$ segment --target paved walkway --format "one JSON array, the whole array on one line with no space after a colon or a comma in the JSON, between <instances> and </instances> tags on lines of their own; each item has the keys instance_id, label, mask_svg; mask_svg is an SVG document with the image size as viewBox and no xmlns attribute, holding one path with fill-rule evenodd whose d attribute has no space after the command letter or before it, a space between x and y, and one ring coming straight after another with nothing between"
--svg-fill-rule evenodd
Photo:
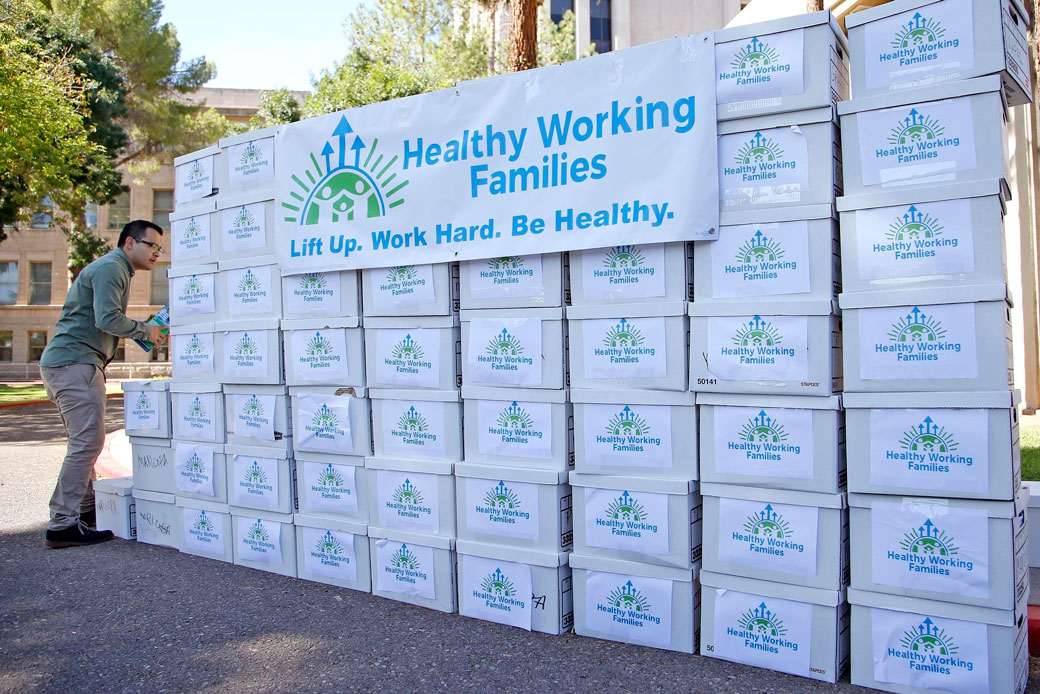
<instances>
[{"instance_id":1,"label":"paved walkway","mask_svg":"<svg viewBox=\"0 0 1040 694\"><path fill-rule=\"evenodd\" d=\"M870 691L844 683L837 686L705 658L567 635L552 637L418 608L368 595L211 561L152 546L118 540L94 547L46 551L42 546L46 505L64 448L60 422L51 405L0 411L0 692L327 692L340 691L435 692L447 691L564 693L593 691L622 692L845 693ZM109 431L121 428L121 403L109 401ZM1032 692L1038 692L1040 669L1035 659Z\"/></svg>"}]
</instances>

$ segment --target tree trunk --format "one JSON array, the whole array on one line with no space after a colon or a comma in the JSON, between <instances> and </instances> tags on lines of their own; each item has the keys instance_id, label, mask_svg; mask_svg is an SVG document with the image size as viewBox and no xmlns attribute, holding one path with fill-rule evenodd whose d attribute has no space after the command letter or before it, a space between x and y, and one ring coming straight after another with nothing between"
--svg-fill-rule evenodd
<instances>
[{"instance_id":1,"label":"tree trunk","mask_svg":"<svg viewBox=\"0 0 1040 694\"><path fill-rule=\"evenodd\" d=\"M824 9L824 4L823 0L806 0L806 12L810 12L819 11Z\"/></svg>"},{"instance_id":2,"label":"tree trunk","mask_svg":"<svg viewBox=\"0 0 1040 694\"><path fill-rule=\"evenodd\" d=\"M538 8L540 4L539 0L512 0L511 5L512 24L510 34L509 71L519 71L534 68L537 64L537 18Z\"/></svg>"}]
</instances>

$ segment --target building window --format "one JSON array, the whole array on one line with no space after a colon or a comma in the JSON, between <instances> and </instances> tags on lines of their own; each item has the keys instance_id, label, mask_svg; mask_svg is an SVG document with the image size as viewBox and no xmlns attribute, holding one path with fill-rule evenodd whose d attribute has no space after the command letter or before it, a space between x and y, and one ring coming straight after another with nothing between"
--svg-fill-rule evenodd
<instances>
[{"instance_id":1,"label":"building window","mask_svg":"<svg viewBox=\"0 0 1040 694\"><path fill-rule=\"evenodd\" d=\"M161 345L154 347L149 353L149 361L156 362L163 362L170 361L169 354L169 343L166 342Z\"/></svg>"},{"instance_id":2,"label":"building window","mask_svg":"<svg viewBox=\"0 0 1040 694\"><path fill-rule=\"evenodd\" d=\"M29 305L49 305L51 302L51 280L52 264L49 262L32 262L30 265L30 290Z\"/></svg>"},{"instance_id":3,"label":"building window","mask_svg":"<svg viewBox=\"0 0 1040 694\"><path fill-rule=\"evenodd\" d=\"M117 345L115 353L113 357L113 361L118 362L122 362L126 361L125 356L125 339L120 339L117 341Z\"/></svg>"},{"instance_id":4,"label":"building window","mask_svg":"<svg viewBox=\"0 0 1040 694\"><path fill-rule=\"evenodd\" d=\"M170 225L169 216L174 207L174 199L172 190L153 190L152 221L161 227L165 230L170 230Z\"/></svg>"},{"instance_id":5,"label":"building window","mask_svg":"<svg viewBox=\"0 0 1040 694\"><path fill-rule=\"evenodd\" d=\"M568 11L573 12L573 0L551 0L550 5L550 13L551 21L557 24L563 19L563 15Z\"/></svg>"},{"instance_id":6,"label":"building window","mask_svg":"<svg viewBox=\"0 0 1040 694\"><path fill-rule=\"evenodd\" d=\"M98 206L96 203L88 202L85 207L84 216L85 227L90 230L96 230L98 227Z\"/></svg>"},{"instance_id":7,"label":"building window","mask_svg":"<svg viewBox=\"0 0 1040 694\"><path fill-rule=\"evenodd\" d=\"M150 272L150 305L162 306L168 304L169 292L169 286L167 276L168 264L156 265Z\"/></svg>"},{"instance_id":8,"label":"building window","mask_svg":"<svg viewBox=\"0 0 1040 694\"><path fill-rule=\"evenodd\" d=\"M13 333L10 331L0 331L0 362L9 362L13 361Z\"/></svg>"},{"instance_id":9,"label":"building window","mask_svg":"<svg viewBox=\"0 0 1040 694\"><path fill-rule=\"evenodd\" d=\"M122 192L113 201L108 204L108 229L115 230L121 230L123 226L130 221L130 192Z\"/></svg>"},{"instance_id":10,"label":"building window","mask_svg":"<svg viewBox=\"0 0 1040 694\"><path fill-rule=\"evenodd\" d=\"M31 331L28 333L29 341L29 362L39 362L47 344L47 331Z\"/></svg>"},{"instance_id":11,"label":"building window","mask_svg":"<svg viewBox=\"0 0 1040 694\"><path fill-rule=\"evenodd\" d=\"M18 263L15 261L0 262L0 305L13 305L17 302L18 286Z\"/></svg>"},{"instance_id":12,"label":"building window","mask_svg":"<svg viewBox=\"0 0 1040 694\"><path fill-rule=\"evenodd\" d=\"M610 0L590 0L590 42L594 45L597 55L612 51L612 32L610 14Z\"/></svg>"},{"instance_id":13,"label":"building window","mask_svg":"<svg viewBox=\"0 0 1040 694\"><path fill-rule=\"evenodd\" d=\"M40 203L39 207L32 216L30 224L30 228L35 229L48 229L52 227L53 221L52 213L53 211L53 203L49 197L45 197Z\"/></svg>"}]
</instances>

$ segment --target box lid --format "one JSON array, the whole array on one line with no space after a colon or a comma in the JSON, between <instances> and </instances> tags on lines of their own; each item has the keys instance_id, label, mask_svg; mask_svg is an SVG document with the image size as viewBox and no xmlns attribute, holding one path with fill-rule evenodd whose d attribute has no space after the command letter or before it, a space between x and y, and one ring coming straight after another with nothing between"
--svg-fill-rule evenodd
<instances>
[{"instance_id":1,"label":"box lid","mask_svg":"<svg viewBox=\"0 0 1040 694\"><path fill-rule=\"evenodd\" d=\"M310 394L342 396L349 396L359 398L363 398L367 397L367 388L351 386L288 386L288 394L293 397Z\"/></svg>"},{"instance_id":2,"label":"box lid","mask_svg":"<svg viewBox=\"0 0 1040 694\"><path fill-rule=\"evenodd\" d=\"M366 328L386 328L403 329L426 328L451 328L459 325L459 318L457 314L442 316L383 317L366 316L364 320Z\"/></svg>"},{"instance_id":3,"label":"box lid","mask_svg":"<svg viewBox=\"0 0 1040 694\"><path fill-rule=\"evenodd\" d=\"M371 388L368 392L370 398L377 399L423 401L456 402L462 401L459 389L443 390L429 390L386 388Z\"/></svg>"},{"instance_id":4,"label":"box lid","mask_svg":"<svg viewBox=\"0 0 1040 694\"><path fill-rule=\"evenodd\" d=\"M1021 401L1021 392L1015 391L972 392L866 393L846 393L842 396L845 409L874 408L890 408L899 409L932 408L966 409L983 408L1005 409L1015 406Z\"/></svg>"},{"instance_id":5,"label":"box lid","mask_svg":"<svg viewBox=\"0 0 1040 694\"><path fill-rule=\"evenodd\" d=\"M456 550L460 554L482 557L492 559L553 568L568 565L569 552L550 553L514 547L509 547L459 539L456 543Z\"/></svg>"},{"instance_id":6,"label":"box lid","mask_svg":"<svg viewBox=\"0 0 1040 694\"><path fill-rule=\"evenodd\" d=\"M567 402L568 389L557 390L529 388L479 386L462 386L462 395L463 399L474 399L503 401L507 402L516 401L562 403Z\"/></svg>"},{"instance_id":7,"label":"box lid","mask_svg":"<svg viewBox=\"0 0 1040 694\"><path fill-rule=\"evenodd\" d=\"M846 16L845 21L846 30L868 23L876 21L904 12L923 7L941 1L939 0L901 0L897 2L889 3L855 12ZM1010 0L1023 17L1029 18L1030 16L1025 7L1017 0Z\"/></svg>"},{"instance_id":8,"label":"box lid","mask_svg":"<svg viewBox=\"0 0 1040 694\"><path fill-rule=\"evenodd\" d=\"M211 333L215 332L215 325L212 323L200 323L198 324L175 326L171 326L169 330L171 335L183 335L203 333Z\"/></svg>"},{"instance_id":9,"label":"box lid","mask_svg":"<svg viewBox=\"0 0 1040 694\"><path fill-rule=\"evenodd\" d=\"M268 127L222 138L218 140L218 147L224 148L239 144L246 143L268 138L272 138L281 132L283 126L278 125Z\"/></svg>"},{"instance_id":10,"label":"box lid","mask_svg":"<svg viewBox=\"0 0 1040 694\"><path fill-rule=\"evenodd\" d=\"M216 201L216 207L218 211L239 207L256 203L273 201L273 188L268 184L264 186L252 189L230 191L219 195Z\"/></svg>"},{"instance_id":11,"label":"box lid","mask_svg":"<svg viewBox=\"0 0 1040 694\"><path fill-rule=\"evenodd\" d=\"M569 563L572 569L583 569L591 571L600 571L621 574L663 579L681 582L692 582L699 569L699 563L692 569L685 569L652 565L640 562L603 558L571 553Z\"/></svg>"},{"instance_id":12,"label":"box lid","mask_svg":"<svg viewBox=\"0 0 1040 694\"><path fill-rule=\"evenodd\" d=\"M572 486L662 493L684 495L697 491L697 480L655 479L624 476L577 473L572 471L569 475L569 481Z\"/></svg>"},{"instance_id":13,"label":"box lid","mask_svg":"<svg viewBox=\"0 0 1040 694\"><path fill-rule=\"evenodd\" d=\"M780 127L790 127L795 128L799 126L836 121L835 111L831 105L817 108L758 116L726 121L718 123L718 135L722 135L763 130Z\"/></svg>"},{"instance_id":14,"label":"box lid","mask_svg":"<svg viewBox=\"0 0 1040 694\"><path fill-rule=\"evenodd\" d=\"M430 547L445 550L454 550L455 539L436 535L431 535L374 526L368 526L368 536L373 539L386 539L403 543Z\"/></svg>"},{"instance_id":15,"label":"box lid","mask_svg":"<svg viewBox=\"0 0 1040 694\"><path fill-rule=\"evenodd\" d=\"M226 503L191 498L180 496L176 496L176 506L183 508L188 508L226 514L230 514L230 506Z\"/></svg>"},{"instance_id":16,"label":"box lid","mask_svg":"<svg viewBox=\"0 0 1040 694\"><path fill-rule=\"evenodd\" d=\"M218 269L222 271L226 270L258 267L268 265L277 265L278 261L276 254L270 254L227 260L218 260Z\"/></svg>"},{"instance_id":17,"label":"box lid","mask_svg":"<svg viewBox=\"0 0 1040 694\"><path fill-rule=\"evenodd\" d=\"M276 395L288 395L287 387L283 384L226 384L223 386L225 394L253 394Z\"/></svg>"},{"instance_id":18,"label":"box lid","mask_svg":"<svg viewBox=\"0 0 1040 694\"><path fill-rule=\"evenodd\" d=\"M234 516L249 518L254 518L283 523L292 525L293 521L293 514L289 513L281 513L257 509L240 507L232 505L229 508L230 513Z\"/></svg>"},{"instance_id":19,"label":"box lid","mask_svg":"<svg viewBox=\"0 0 1040 694\"><path fill-rule=\"evenodd\" d=\"M179 156L174 158L173 163L175 167L188 163L207 156L218 154L220 150L219 146L215 144L205 148Z\"/></svg>"},{"instance_id":20,"label":"box lid","mask_svg":"<svg viewBox=\"0 0 1040 694\"><path fill-rule=\"evenodd\" d=\"M181 446L184 446L192 448L207 448L212 450L214 454L224 454L224 444L220 444L216 443L184 440L172 440L171 446L176 449Z\"/></svg>"},{"instance_id":21,"label":"box lid","mask_svg":"<svg viewBox=\"0 0 1040 694\"><path fill-rule=\"evenodd\" d=\"M795 395L760 395L698 392L697 397L697 405L711 405L772 408L803 409L838 410L842 409L842 396L837 395L827 396Z\"/></svg>"},{"instance_id":22,"label":"box lid","mask_svg":"<svg viewBox=\"0 0 1040 694\"><path fill-rule=\"evenodd\" d=\"M256 319L236 321L221 321L215 324L214 327L216 332L230 332L234 331L253 332L261 330L278 330L280 321L276 318L268 318L264 319Z\"/></svg>"},{"instance_id":23,"label":"box lid","mask_svg":"<svg viewBox=\"0 0 1040 694\"><path fill-rule=\"evenodd\" d=\"M848 600L851 605L862 607L876 608L953 619L983 623L998 626L1015 627L1021 614L1017 605L1015 610L1006 610L941 601L871 592L853 588L848 588Z\"/></svg>"},{"instance_id":24,"label":"box lid","mask_svg":"<svg viewBox=\"0 0 1040 694\"><path fill-rule=\"evenodd\" d=\"M825 24L829 24L833 32L842 46L847 48L847 40L831 11L824 10L787 17L726 28L715 32L715 44L749 38L755 36L760 37L781 32Z\"/></svg>"},{"instance_id":25,"label":"box lid","mask_svg":"<svg viewBox=\"0 0 1040 694\"><path fill-rule=\"evenodd\" d=\"M883 290L846 293L839 294L838 300L842 310L884 307L905 306L910 307L914 306L995 301L1010 301L1007 286L1002 283L992 283L966 286L948 286L924 288L894 288Z\"/></svg>"},{"instance_id":26,"label":"box lid","mask_svg":"<svg viewBox=\"0 0 1040 694\"><path fill-rule=\"evenodd\" d=\"M291 453L283 449L264 446L256 446L232 444L229 443L224 445L224 453L227 455L242 455L250 457L263 458L282 460L287 460L292 457Z\"/></svg>"},{"instance_id":27,"label":"box lid","mask_svg":"<svg viewBox=\"0 0 1040 694\"><path fill-rule=\"evenodd\" d=\"M215 204L213 199L204 199L188 204L183 204L179 206L177 210L170 213L169 218L170 222L195 217L199 217L211 214L214 210L211 204ZM211 205L196 205L195 203L206 201Z\"/></svg>"},{"instance_id":28,"label":"box lid","mask_svg":"<svg viewBox=\"0 0 1040 694\"><path fill-rule=\"evenodd\" d=\"M136 489L134 488L133 493L134 498L149 501L174 505L176 499L174 494Z\"/></svg>"},{"instance_id":29,"label":"box lid","mask_svg":"<svg viewBox=\"0 0 1040 694\"><path fill-rule=\"evenodd\" d=\"M673 301L671 302L646 302L619 304L596 304L588 305L568 306L566 311L567 319L607 319L670 316L683 316L685 311L685 301Z\"/></svg>"},{"instance_id":30,"label":"box lid","mask_svg":"<svg viewBox=\"0 0 1040 694\"><path fill-rule=\"evenodd\" d=\"M1028 508L1036 508L1040 507L1040 481L1030 481L1022 480L1022 486L1028 489L1029 494L1028 503Z\"/></svg>"},{"instance_id":31,"label":"box lid","mask_svg":"<svg viewBox=\"0 0 1040 694\"><path fill-rule=\"evenodd\" d=\"M839 102L837 106L839 115L850 115L864 111L875 110L954 98L992 92L1001 94L1001 79L997 74L965 80L952 80L918 88Z\"/></svg>"},{"instance_id":32,"label":"box lid","mask_svg":"<svg viewBox=\"0 0 1040 694\"><path fill-rule=\"evenodd\" d=\"M211 274L217 272L218 268L217 263L205 263L207 264L185 265L180 265L172 266L167 269L167 274L168 278L172 278L186 276L202 274Z\"/></svg>"},{"instance_id":33,"label":"box lid","mask_svg":"<svg viewBox=\"0 0 1040 694\"><path fill-rule=\"evenodd\" d=\"M305 330L315 330L343 328L359 328L361 318L357 316L350 317L346 316L340 316L336 317L313 318L303 319L284 319L280 321L282 331Z\"/></svg>"},{"instance_id":34,"label":"box lid","mask_svg":"<svg viewBox=\"0 0 1040 694\"><path fill-rule=\"evenodd\" d=\"M121 388L123 392L154 391L165 392L171 390L171 383L169 379L150 379L146 380L125 381L121 382Z\"/></svg>"},{"instance_id":35,"label":"box lid","mask_svg":"<svg viewBox=\"0 0 1040 694\"><path fill-rule=\"evenodd\" d=\"M308 452L298 450L294 452L294 458L298 466L303 463L308 462L312 462L324 464L347 465L364 468L365 460L364 456L355 456Z\"/></svg>"},{"instance_id":36,"label":"box lid","mask_svg":"<svg viewBox=\"0 0 1040 694\"><path fill-rule=\"evenodd\" d=\"M564 316L563 307L541 307L543 308L479 309L465 309L460 312L461 321L470 321L476 319L515 319L535 318L545 320L561 320Z\"/></svg>"},{"instance_id":37,"label":"box lid","mask_svg":"<svg viewBox=\"0 0 1040 694\"><path fill-rule=\"evenodd\" d=\"M294 524L297 526L335 530L343 532L348 532L356 535L367 536L367 531L368 525L344 519L298 513L294 515Z\"/></svg>"},{"instance_id":38,"label":"box lid","mask_svg":"<svg viewBox=\"0 0 1040 694\"><path fill-rule=\"evenodd\" d=\"M460 477L485 479L489 480L496 479L502 481L555 485L567 483L567 471L549 470L461 462L455 464L455 476Z\"/></svg>"},{"instance_id":39,"label":"box lid","mask_svg":"<svg viewBox=\"0 0 1040 694\"><path fill-rule=\"evenodd\" d=\"M778 503L822 508L841 509L846 507L845 494L830 494L813 492L795 491L713 483L702 483L700 489L702 496L739 499L767 503Z\"/></svg>"},{"instance_id":40,"label":"box lid","mask_svg":"<svg viewBox=\"0 0 1040 694\"><path fill-rule=\"evenodd\" d=\"M825 299L800 301L757 301L753 304L735 303L731 305L712 302L696 302L688 304L688 312L691 317L764 316L824 316L838 313L837 302Z\"/></svg>"},{"instance_id":41,"label":"box lid","mask_svg":"<svg viewBox=\"0 0 1040 694\"><path fill-rule=\"evenodd\" d=\"M170 448L172 443L171 439L133 436L128 436L129 443L133 446L145 446Z\"/></svg>"},{"instance_id":42,"label":"box lid","mask_svg":"<svg viewBox=\"0 0 1040 694\"><path fill-rule=\"evenodd\" d=\"M999 196L1001 200L1002 211L1006 212L1004 197L1004 187L999 179L975 181L956 181L944 182L942 186L934 186L921 189L909 189L875 192L852 196L838 197L836 201L837 211L842 212L871 208L897 206L994 195Z\"/></svg>"},{"instance_id":43,"label":"box lid","mask_svg":"<svg viewBox=\"0 0 1040 694\"><path fill-rule=\"evenodd\" d=\"M123 497L133 495L133 476L126 477L94 480L93 485L95 492L100 492Z\"/></svg>"},{"instance_id":44,"label":"box lid","mask_svg":"<svg viewBox=\"0 0 1040 694\"><path fill-rule=\"evenodd\" d=\"M695 393L691 392L671 391L625 391L580 389L571 389L570 394L571 403L646 405L695 406Z\"/></svg>"},{"instance_id":45,"label":"box lid","mask_svg":"<svg viewBox=\"0 0 1040 694\"><path fill-rule=\"evenodd\" d=\"M399 471L413 473L423 473L443 475L452 475L454 463L445 461L423 460L416 460L382 457L366 457L365 467L369 469Z\"/></svg>"},{"instance_id":46,"label":"box lid","mask_svg":"<svg viewBox=\"0 0 1040 694\"><path fill-rule=\"evenodd\" d=\"M702 570L700 577L702 587L737 591L766 597L810 603L834 608L845 602L846 594L845 590L834 591L791 584L760 580L721 574Z\"/></svg>"},{"instance_id":47,"label":"box lid","mask_svg":"<svg viewBox=\"0 0 1040 694\"><path fill-rule=\"evenodd\" d=\"M720 226L725 226L782 222L833 218L836 214L832 204L817 204L813 205L772 208L762 210L724 211L720 213Z\"/></svg>"},{"instance_id":48,"label":"box lid","mask_svg":"<svg viewBox=\"0 0 1040 694\"><path fill-rule=\"evenodd\" d=\"M1024 513L1029 501L1029 488L1021 485L1013 501L999 501L972 499L955 499L855 493L849 493L849 506L857 508L872 508L875 501L880 501L899 504L905 508L922 511L932 518L943 515L950 509L968 509L985 511L988 517L993 518L1010 519Z\"/></svg>"},{"instance_id":49,"label":"box lid","mask_svg":"<svg viewBox=\"0 0 1040 694\"><path fill-rule=\"evenodd\" d=\"M170 381L170 391L177 393L203 393L222 392L222 384L218 383L203 383L181 382L176 382Z\"/></svg>"}]
</instances>

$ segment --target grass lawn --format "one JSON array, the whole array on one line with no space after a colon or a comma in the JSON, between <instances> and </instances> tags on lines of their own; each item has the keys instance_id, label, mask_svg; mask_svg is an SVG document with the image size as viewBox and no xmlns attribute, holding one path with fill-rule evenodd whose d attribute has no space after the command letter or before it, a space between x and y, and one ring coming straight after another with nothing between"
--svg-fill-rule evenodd
<instances>
[{"instance_id":1,"label":"grass lawn","mask_svg":"<svg viewBox=\"0 0 1040 694\"><path fill-rule=\"evenodd\" d=\"M1021 456L1022 464L1022 479L1029 481L1040 481L1040 415L1022 416L1020 423Z\"/></svg>"},{"instance_id":2,"label":"grass lawn","mask_svg":"<svg viewBox=\"0 0 1040 694\"><path fill-rule=\"evenodd\" d=\"M5 404L41 400L47 399L44 387L41 383L27 383L23 384L0 385L0 404ZM119 383L107 383L106 387L108 394L120 392L121 388Z\"/></svg>"}]
</instances>

